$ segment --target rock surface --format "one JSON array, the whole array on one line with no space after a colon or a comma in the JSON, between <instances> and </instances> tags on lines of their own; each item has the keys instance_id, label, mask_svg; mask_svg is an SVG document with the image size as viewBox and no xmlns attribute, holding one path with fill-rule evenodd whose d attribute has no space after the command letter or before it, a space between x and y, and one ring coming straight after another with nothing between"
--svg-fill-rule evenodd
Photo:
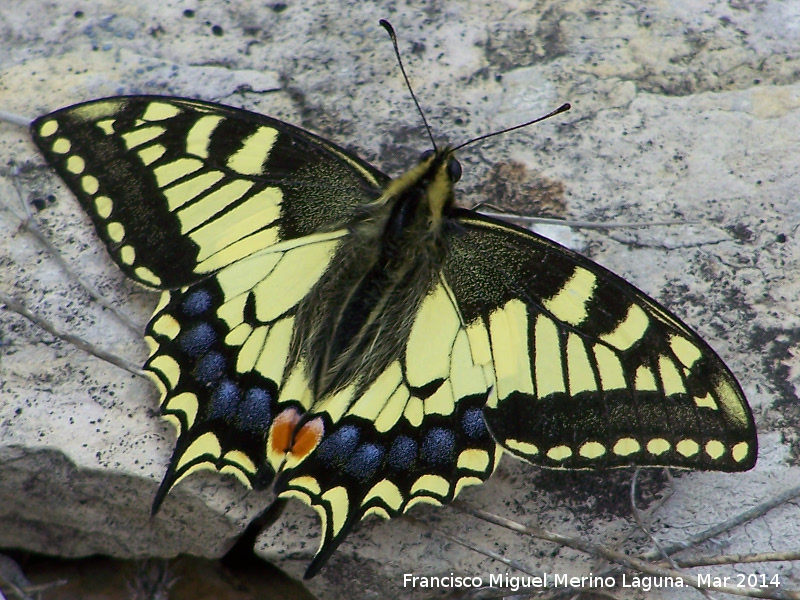
<instances>
[{"instance_id":1,"label":"rock surface","mask_svg":"<svg viewBox=\"0 0 800 600\"><path fill-rule=\"evenodd\" d=\"M675 480L673 496L650 517L648 528L658 540L681 540L800 483L797 458L799 422L800 259L797 133L800 129L800 4L774 0L637 3L569 1L397 5L389 2L211 3L34 0L0 6L0 108L30 118L79 101L115 94L144 93L194 97L252 109L302 126L353 150L391 175L400 174L429 144L377 19L393 21L412 82L439 142L463 140L534 118L568 100L574 108L566 115L464 150L461 203L489 202L536 214L538 197L547 211L578 220L639 222L678 220L684 225L610 230L547 230L656 298L699 331L738 376L756 413L761 447L757 468L745 474L686 473ZM181 482L152 521L149 504L171 454L173 431L155 415L158 395L149 383L78 350L8 310L0 309L0 546L70 557L101 553L117 557L221 555L269 500L216 473L201 473ZM141 365L147 353L143 341L93 301L19 222L26 209L75 271L138 324L144 325L157 299L124 279L108 257L76 202L36 151L24 128L0 122L0 289L55 325ZM567 475L544 472L506 458L490 483L462 494L468 502L512 519L632 551L651 546L634 524L626 501L630 472ZM364 522L308 588L320 598L444 598L452 589L403 588L403 574L487 576L515 571L406 519ZM502 554L532 570L581 575L604 570L595 558L486 525L451 508L420 507L411 516L464 541ZM796 548L800 525L796 506L787 504L695 551L702 555L769 552ZM257 548L264 557L299 577L317 545L318 523L310 509L292 502L281 519L260 537ZM789 562L694 570L690 572L780 574L785 589L800 589L796 568ZM647 498L665 493L663 476L647 474ZM660 598L694 598L692 590L665 588Z\"/></svg>"}]
</instances>

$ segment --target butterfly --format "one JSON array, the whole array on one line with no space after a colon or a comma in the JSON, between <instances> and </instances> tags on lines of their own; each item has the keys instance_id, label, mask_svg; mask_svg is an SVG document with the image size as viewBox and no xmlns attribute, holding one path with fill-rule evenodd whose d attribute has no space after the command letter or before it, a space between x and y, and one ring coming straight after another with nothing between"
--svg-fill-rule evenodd
<instances>
[{"instance_id":1,"label":"butterfly","mask_svg":"<svg viewBox=\"0 0 800 600\"><path fill-rule=\"evenodd\" d=\"M391 519L420 503L447 504L466 487L483 483L494 471L503 452L548 468L578 469L640 465L743 471L756 464L757 442L753 417L738 383L714 351L685 324L623 279L584 257L532 232L457 206L453 189L462 172L451 147L431 150L394 180L335 144L286 123L256 113L212 103L171 97L134 96L100 99L64 108L32 122L34 141L86 210L115 263L132 279L163 294L144 334L152 352L144 367L161 392L161 413L178 428L175 450L154 501L154 512L177 482L200 468L230 473L257 490L272 487L280 499L297 498L313 507L321 519L322 541L305 577L316 574L356 523L369 514Z\"/></svg>"}]
</instances>

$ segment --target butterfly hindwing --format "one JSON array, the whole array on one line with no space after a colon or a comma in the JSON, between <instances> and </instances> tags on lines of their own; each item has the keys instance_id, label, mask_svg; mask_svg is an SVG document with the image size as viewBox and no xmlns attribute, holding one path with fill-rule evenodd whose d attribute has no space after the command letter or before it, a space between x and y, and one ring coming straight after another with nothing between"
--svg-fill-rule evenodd
<instances>
[{"instance_id":1,"label":"butterfly hindwing","mask_svg":"<svg viewBox=\"0 0 800 600\"><path fill-rule=\"evenodd\" d=\"M311 414L324 415L326 436L313 453L295 468L284 470L276 482L276 490L284 497L298 497L316 509L323 524L320 548L307 573L313 575L341 542L353 524L370 513L386 518L401 514L420 503L444 504L451 501L466 486L480 484L489 477L497 465L501 451L489 433L483 417L483 408L493 386L493 372L485 340L465 327L452 293L440 280L425 297L417 311L403 351L377 378L363 389L357 384L311 407Z\"/></svg>"},{"instance_id":2,"label":"butterfly hindwing","mask_svg":"<svg viewBox=\"0 0 800 600\"><path fill-rule=\"evenodd\" d=\"M735 471L750 469L756 456L753 419L737 381L715 353L691 330L624 280L586 259L550 241L520 229L465 211L459 219L460 231L451 239L451 254L443 272L455 292L466 321L483 323L490 342L498 390L485 409L486 422L497 441L516 456L547 467L568 468L628 465L662 465Z\"/></svg>"},{"instance_id":3,"label":"butterfly hindwing","mask_svg":"<svg viewBox=\"0 0 800 600\"><path fill-rule=\"evenodd\" d=\"M165 292L164 305L159 307L148 325L147 336L154 351L144 368L155 376L162 389L162 412L178 425L179 437L169 469L156 498L156 508L174 483L194 469L214 467L222 471L229 471L257 489L267 486L283 460L279 449L274 457L269 457L268 440L274 419L283 411L304 412L311 404L310 388L302 363L294 364L290 361L298 301L305 297L332 259L341 231L328 234L312 235L276 244L244 258L184 290Z\"/></svg>"}]
</instances>

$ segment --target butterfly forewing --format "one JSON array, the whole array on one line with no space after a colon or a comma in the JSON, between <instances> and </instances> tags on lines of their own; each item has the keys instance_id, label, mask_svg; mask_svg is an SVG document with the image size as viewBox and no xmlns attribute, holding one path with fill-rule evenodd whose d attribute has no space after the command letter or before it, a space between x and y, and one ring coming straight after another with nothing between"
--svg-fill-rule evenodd
<instances>
[{"instance_id":1,"label":"butterfly forewing","mask_svg":"<svg viewBox=\"0 0 800 600\"><path fill-rule=\"evenodd\" d=\"M453 289L465 319L483 325L489 340L497 385L496 396L488 402L484 417L497 442L519 457L549 467L580 468L637 464L678 466L733 471L750 469L756 460L755 429L750 411L737 381L715 353L696 334L653 301L614 274L576 254L534 234L474 214L462 213L444 272Z\"/></svg>"},{"instance_id":2,"label":"butterfly forewing","mask_svg":"<svg viewBox=\"0 0 800 600\"><path fill-rule=\"evenodd\" d=\"M319 232L346 221L356 206L378 197L389 178L333 145L295 127L258 114L199 101L156 97L115 97L73 106L40 118L32 124L33 139L90 214L99 233L117 263L131 277L147 286L168 289L189 285L234 262L277 243Z\"/></svg>"}]
</instances>

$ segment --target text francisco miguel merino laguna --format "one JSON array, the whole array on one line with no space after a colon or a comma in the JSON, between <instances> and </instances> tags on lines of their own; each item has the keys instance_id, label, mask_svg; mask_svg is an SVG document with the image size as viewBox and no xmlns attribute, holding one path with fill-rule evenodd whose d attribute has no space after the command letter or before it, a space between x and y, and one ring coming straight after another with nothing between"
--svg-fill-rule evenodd
<instances>
[{"instance_id":1,"label":"text francisco miguel merino laguna","mask_svg":"<svg viewBox=\"0 0 800 600\"><path fill-rule=\"evenodd\" d=\"M596 576L592 574L578 577L567 574L551 573L544 572L541 576L512 576L507 573L499 573L486 576L457 576L452 573L444 576L418 576L407 573L403 575L403 587L412 588L478 588L486 586L510 589L512 591L529 588L561 587L566 588L604 588L627 587L648 591L654 588L686 587L684 580L678 577L637 575Z\"/></svg>"}]
</instances>

